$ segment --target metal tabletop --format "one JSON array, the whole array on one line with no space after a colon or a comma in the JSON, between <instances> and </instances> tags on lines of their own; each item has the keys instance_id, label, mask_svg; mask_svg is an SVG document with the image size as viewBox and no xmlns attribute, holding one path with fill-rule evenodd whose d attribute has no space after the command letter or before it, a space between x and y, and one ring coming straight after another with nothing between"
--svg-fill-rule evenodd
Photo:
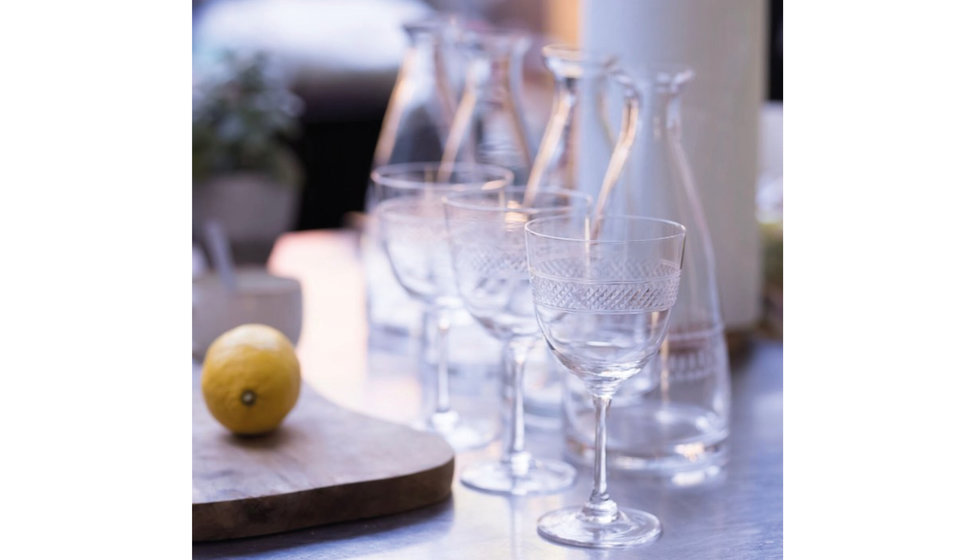
<instances>
[{"instance_id":1,"label":"metal tabletop","mask_svg":"<svg viewBox=\"0 0 980 560\"><path fill-rule=\"evenodd\" d=\"M782 344L776 341L756 339L732 363L733 397L729 463L720 474L702 481L678 479L672 481L612 471L609 476L610 494L622 506L640 508L659 516L665 532L656 542L629 549L593 550L557 545L543 539L536 532L536 518L557 507L583 504L591 488L591 468L581 468L574 488L555 495L510 498L473 491L459 483L458 472L475 460L499 456L499 443L477 451L458 453L452 495L443 503L396 515L260 537L193 545L194 558L373 559L580 559L687 558L732 560L782 557ZM347 238L309 234L295 241L288 252L279 247L269 268L302 278L304 297L325 306L324 278L307 264L311 255L332 256L330 292L338 298L363 280L355 271L345 278L337 278L337 257L356 258ZM397 399L385 398L400 389L378 390L378 380L355 368L370 369L368 359L354 356L361 348L348 346L342 359L337 349L350 344L334 334L332 346L316 345L320 352L334 352L334 363L355 369L349 377L306 380L317 390L333 398L346 394L350 407L392 419L411 411L393 411ZM561 457L561 433L541 428L528 430L528 447L537 457ZM298 352L305 367L313 358L310 330L320 337L326 335L328 321L310 323L308 314ZM350 337L363 336L363 326L351 327L348 321L343 332ZM352 309L361 302L343 298Z\"/></svg>"}]
</instances>

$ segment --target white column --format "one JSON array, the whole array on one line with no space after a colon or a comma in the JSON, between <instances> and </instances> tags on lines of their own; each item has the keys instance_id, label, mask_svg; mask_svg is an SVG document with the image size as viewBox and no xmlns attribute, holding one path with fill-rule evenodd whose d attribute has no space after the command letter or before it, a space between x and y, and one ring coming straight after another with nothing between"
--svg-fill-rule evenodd
<instances>
[{"instance_id":1,"label":"white column","mask_svg":"<svg viewBox=\"0 0 980 560\"><path fill-rule=\"evenodd\" d=\"M584 47L617 55L625 66L652 61L683 62L695 69L695 80L684 90L682 106L685 146L695 174L714 245L723 318L729 330L750 327L759 319L762 275L760 243L755 204L758 164L758 132L760 109L763 103L766 9L762 0L581 0L580 36ZM591 151L582 150L586 158Z\"/></svg>"}]
</instances>

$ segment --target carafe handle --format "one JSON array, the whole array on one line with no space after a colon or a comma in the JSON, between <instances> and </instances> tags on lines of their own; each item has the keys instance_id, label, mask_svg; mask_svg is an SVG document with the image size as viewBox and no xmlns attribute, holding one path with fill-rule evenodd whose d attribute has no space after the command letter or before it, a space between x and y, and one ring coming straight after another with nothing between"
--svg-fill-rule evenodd
<instances>
[{"instance_id":1,"label":"carafe handle","mask_svg":"<svg viewBox=\"0 0 980 560\"><path fill-rule=\"evenodd\" d=\"M601 225L599 218L604 211L612 190L621 175L635 139L638 126L641 106L641 96L633 81L626 72L618 68L610 72L610 77L623 88L624 98L624 103L620 133L611 155L597 198L593 214L592 236L596 236Z\"/></svg>"},{"instance_id":2,"label":"carafe handle","mask_svg":"<svg viewBox=\"0 0 980 560\"><path fill-rule=\"evenodd\" d=\"M573 102L567 94L560 93L553 104L551 114L548 121L528 178L523 204L528 207L532 204L545 171L554 159L561 137L570 117Z\"/></svg>"}]
</instances>

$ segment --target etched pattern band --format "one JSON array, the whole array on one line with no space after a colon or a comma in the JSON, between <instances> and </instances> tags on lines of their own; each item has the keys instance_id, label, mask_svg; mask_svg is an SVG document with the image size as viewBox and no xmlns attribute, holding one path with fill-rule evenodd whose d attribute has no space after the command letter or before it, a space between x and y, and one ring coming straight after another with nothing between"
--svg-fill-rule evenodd
<instances>
[{"instance_id":1,"label":"etched pattern band","mask_svg":"<svg viewBox=\"0 0 980 560\"><path fill-rule=\"evenodd\" d=\"M532 292L536 304L562 310L607 313L664 311L671 308L677 299L681 270L664 262L628 262L601 260L593 262L588 267L601 272L602 279L596 280L585 275L583 261L575 259L558 259L542 263L541 270L565 270L566 274L557 277L535 271L531 279Z\"/></svg>"},{"instance_id":2,"label":"etched pattern band","mask_svg":"<svg viewBox=\"0 0 980 560\"><path fill-rule=\"evenodd\" d=\"M666 369L670 380L674 382L686 382L695 381L722 373L727 365L727 356L723 328L709 328L688 332L669 332L662 355L666 362Z\"/></svg>"},{"instance_id":3,"label":"etched pattern band","mask_svg":"<svg viewBox=\"0 0 980 560\"><path fill-rule=\"evenodd\" d=\"M424 204L402 205L385 208L382 214L382 224L385 230L385 237L388 242L398 243L407 245L412 244L445 243L448 236L442 216Z\"/></svg>"},{"instance_id":4,"label":"etched pattern band","mask_svg":"<svg viewBox=\"0 0 980 560\"><path fill-rule=\"evenodd\" d=\"M516 251L497 245L487 245L472 243L458 244L454 243L454 250L458 270L484 278L507 278L526 279L528 275L526 253L523 246L518 246Z\"/></svg>"}]
</instances>

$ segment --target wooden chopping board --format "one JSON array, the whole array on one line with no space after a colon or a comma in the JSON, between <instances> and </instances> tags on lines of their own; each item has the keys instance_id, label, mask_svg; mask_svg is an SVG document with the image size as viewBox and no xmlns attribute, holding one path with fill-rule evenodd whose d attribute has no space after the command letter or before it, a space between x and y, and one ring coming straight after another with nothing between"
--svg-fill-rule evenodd
<instances>
[{"instance_id":1,"label":"wooden chopping board","mask_svg":"<svg viewBox=\"0 0 980 560\"><path fill-rule=\"evenodd\" d=\"M246 438L232 435L209 414L200 391L200 366L194 367L193 428L193 541L202 541L254 536L400 512L436 503L450 496L455 457L450 446L438 436L353 412L326 400L304 384L298 402L280 427L270 435Z\"/></svg>"}]
</instances>

